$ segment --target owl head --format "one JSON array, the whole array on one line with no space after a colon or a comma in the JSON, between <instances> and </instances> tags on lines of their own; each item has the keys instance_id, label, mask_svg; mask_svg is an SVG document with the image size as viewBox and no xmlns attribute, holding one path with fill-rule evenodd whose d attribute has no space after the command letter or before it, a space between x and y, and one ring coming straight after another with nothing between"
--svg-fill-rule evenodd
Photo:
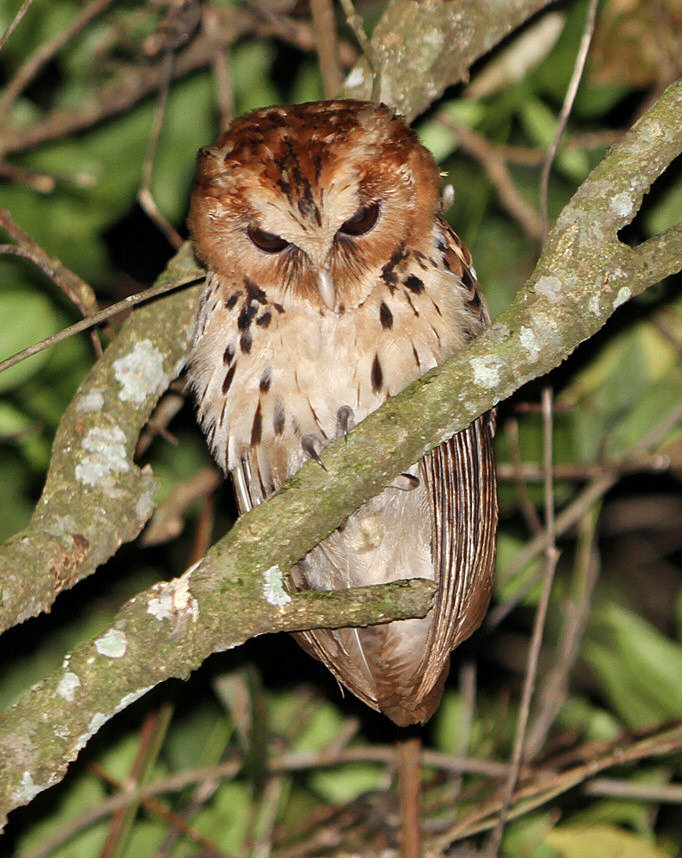
<instances>
[{"instance_id":1,"label":"owl head","mask_svg":"<svg viewBox=\"0 0 682 858\"><path fill-rule=\"evenodd\" d=\"M385 106L350 99L264 108L238 118L213 146L201 149L188 222L198 255L211 271L241 286L246 275L261 286L276 300L310 302L322 312L339 313L358 306L366 299L383 270L412 246L428 242L439 207L440 174L433 159L401 117Z\"/></svg>"}]
</instances>

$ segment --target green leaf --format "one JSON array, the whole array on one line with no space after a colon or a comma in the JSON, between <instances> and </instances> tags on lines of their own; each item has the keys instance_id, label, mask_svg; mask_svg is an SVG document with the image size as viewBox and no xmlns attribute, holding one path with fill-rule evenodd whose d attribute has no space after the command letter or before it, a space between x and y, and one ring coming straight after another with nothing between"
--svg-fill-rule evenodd
<instances>
[{"instance_id":1,"label":"green leaf","mask_svg":"<svg viewBox=\"0 0 682 858\"><path fill-rule=\"evenodd\" d=\"M437 118L430 118L419 123L416 129L422 144L429 149L438 163L442 162L458 148L457 136ZM485 116L485 107L481 102L462 99L447 101L439 107L439 113L444 115L459 123L463 124L470 128L474 128Z\"/></svg>"},{"instance_id":2,"label":"green leaf","mask_svg":"<svg viewBox=\"0 0 682 858\"><path fill-rule=\"evenodd\" d=\"M676 182L670 182L665 175L661 179L664 190L656 202L648 208L643 218L646 230L651 235L658 234L682 221L682 178L678 178Z\"/></svg>"},{"instance_id":3,"label":"green leaf","mask_svg":"<svg viewBox=\"0 0 682 858\"><path fill-rule=\"evenodd\" d=\"M248 831L252 810L251 788L243 783L235 781L223 781L210 800L203 805L201 810L194 819L193 825L207 837L219 844L226 854L234 854L238 852Z\"/></svg>"},{"instance_id":4,"label":"green leaf","mask_svg":"<svg viewBox=\"0 0 682 858\"><path fill-rule=\"evenodd\" d=\"M600 679L603 692L609 699L622 720L630 727L643 727L682 717L682 686L679 681L682 674L682 646L663 635L649 623L630 611L613 603L606 603L594 614L594 621L583 649L583 657Z\"/></svg>"},{"instance_id":5,"label":"green leaf","mask_svg":"<svg viewBox=\"0 0 682 858\"><path fill-rule=\"evenodd\" d=\"M557 850L561 858L672 858L672 853L658 848L647 839L615 827L606 825L596 825L587 827L567 826L557 827L547 835L547 842Z\"/></svg>"},{"instance_id":6,"label":"green leaf","mask_svg":"<svg viewBox=\"0 0 682 858\"><path fill-rule=\"evenodd\" d=\"M557 118L551 110L538 98L529 97L521 107L520 118L525 129L536 145L546 148L551 144L555 135L557 126ZM589 158L585 152L575 149L564 150L560 148L556 158L556 165L565 176L575 182L581 182L587 175L590 168Z\"/></svg>"},{"instance_id":7,"label":"green leaf","mask_svg":"<svg viewBox=\"0 0 682 858\"><path fill-rule=\"evenodd\" d=\"M355 763L346 765L337 766L331 771L326 771L322 769L312 772L309 778L309 784L325 801L340 804L346 804L354 800L364 793L378 789L385 779L385 770L383 766L366 763Z\"/></svg>"},{"instance_id":8,"label":"green leaf","mask_svg":"<svg viewBox=\"0 0 682 858\"><path fill-rule=\"evenodd\" d=\"M37 290L5 288L0 294L0 319L4 320L0 328L0 360L7 358L26 347L55 333L59 328L55 308L49 298ZM23 384L40 370L50 359L49 351L45 351L19 363L0 374L0 393L4 393Z\"/></svg>"}]
</instances>

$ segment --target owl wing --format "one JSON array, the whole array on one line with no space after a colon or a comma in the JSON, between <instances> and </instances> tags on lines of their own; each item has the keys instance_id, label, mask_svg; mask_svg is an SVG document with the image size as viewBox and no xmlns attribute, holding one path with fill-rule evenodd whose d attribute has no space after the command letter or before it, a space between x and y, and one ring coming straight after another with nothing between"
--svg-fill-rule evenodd
<instances>
[{"instance_id":1,"label":"owl wing","mask_svg":"<svg viewBox=\"0 0 682 858\"><path fill-rule=\"evenodd\" d=\"M435 596L429 638L421 668L422 680L416 697L429 694L447 667L450 652L473 633L483 620L492 592L495 563L495 538L498 514L493 442L495 423L495 412L489 412L425 456L420 465L420 476L424 481L428 491L432 528L432 558L439 586Z\"/></svg>"},{"instance_id":2,"label":"owl wing","mask_svg":"<svg viewBox=\"0 0 682 858\"><path fill-rule=\"evenodd\" d=\"M494 416L492 412L479 418L466 429L435 449L419 463L419 477L428 499L431 524L431 559L435 579L439 584L432 609L424 620L401 621L366 628L322 629L294 634L306 650L324 663L337 679L368 705L383 712L400 725L427 721L438 705L448 670L450 652L479 626L489 603L493 584L497 514L496 480L493 456ZM399 640L408 625L413 636L406 659ZM303 585L294 567L291 582L297 590ZM324 541L313 552L327 554L329 549ZM428 633L424 641L419 632L427 627ZM338 563L338 558L331 556L330 564Z\"/></svg>"}]
</instances>

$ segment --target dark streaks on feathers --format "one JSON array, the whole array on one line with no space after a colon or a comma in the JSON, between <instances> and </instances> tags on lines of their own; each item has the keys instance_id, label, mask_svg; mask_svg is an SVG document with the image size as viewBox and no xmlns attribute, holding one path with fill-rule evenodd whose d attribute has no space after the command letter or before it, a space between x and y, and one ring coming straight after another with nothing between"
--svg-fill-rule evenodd
<instances>
[{"instance_id":1,"label":"dark streaks on feathers","mask_svg":"<svg viewBox=\"0 0 682 858\"><path fill-rule=\"evenodd\" d=\"M385 302L382 301L380 305L379 312L380 320L381 324L384 329L388 329L392 328L393 324L393 317L392 313L390 309Z\"/></svg>"}]
</instances>

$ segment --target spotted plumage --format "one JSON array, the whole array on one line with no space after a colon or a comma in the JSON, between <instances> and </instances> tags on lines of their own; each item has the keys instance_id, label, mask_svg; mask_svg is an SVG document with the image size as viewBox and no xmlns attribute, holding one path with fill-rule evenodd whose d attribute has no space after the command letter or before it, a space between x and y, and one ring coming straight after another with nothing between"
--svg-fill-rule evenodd
<instances>
[{"instance_id":1,"label":"spotted plumage","mask_svg":"<svg viewBox=\"0 0 682 858\"><path fill-rule=\"evenodd\" d=\"M297 468L415 379L452 355L489 324L469 253L441 215L438 167L405 122L388 108L355 101L335 101L263 109L238 119L213 147L202 150L189 220L197 255L207 265L208 275L191 351L190 379L197 397L199 418L217 462L232 476L240 512L246 512L274 491ZM485 416L409 469L401 485L390 486L364 505L290 571L291 589L334 589L411 577L435 579L439 586L433 610L425 619L400 621L364 629L321 630L297 635L298 640L364 701L401 724L427 720L439 702L451 650L480 624L492 587L496 509L491 416Z\"/></svg>"}]
</instances>

